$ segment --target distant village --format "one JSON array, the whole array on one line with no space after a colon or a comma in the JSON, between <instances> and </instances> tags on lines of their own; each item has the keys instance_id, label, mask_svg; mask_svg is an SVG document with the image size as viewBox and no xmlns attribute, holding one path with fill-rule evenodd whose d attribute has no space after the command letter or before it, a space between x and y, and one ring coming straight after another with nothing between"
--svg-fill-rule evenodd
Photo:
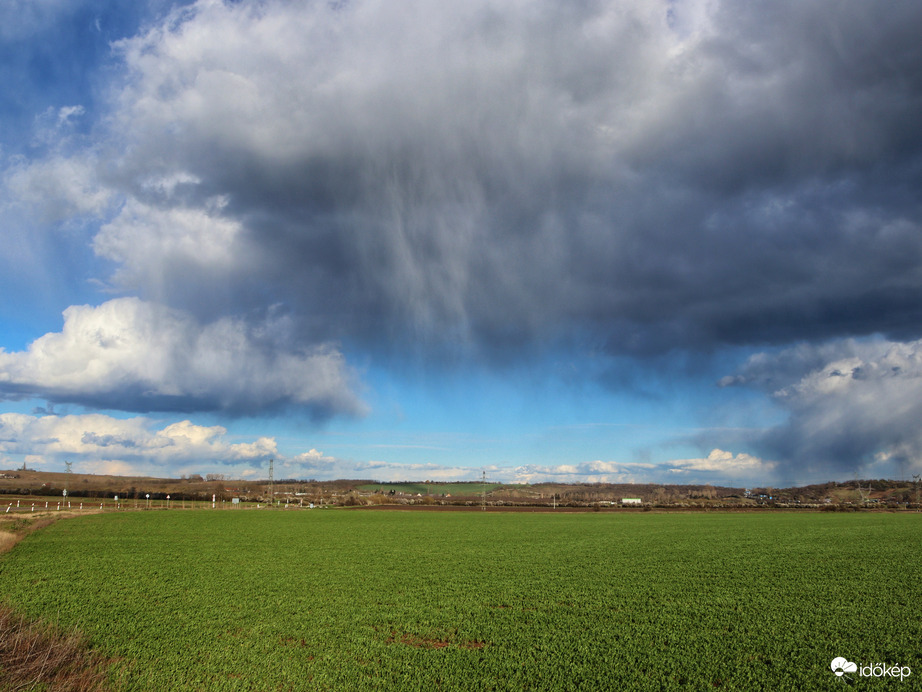
<instances>
[{"instance_id":1,"label":"distant village","mask_svg":"<svg viewBox=\"0 0 922 692\"><path fill-rule=\"evenodd\" d=\"M484 482L447 483L434 481L386 483L369 480L335 480L293 479L231 480L220 474L194 474L176 479L113 476L39 471L24 469L0 471L0 497L65 499L76 501L124 502L159 507L165 503L202 501L294 507L425 507L534 508L625 509L637 511L660 509L757 509L761 508L838 510L879 509L920 509L920 479L907 480L858 480L785 488L753 488L704 485L624 484L508 484Z\"/></svg>"}]
</instances>

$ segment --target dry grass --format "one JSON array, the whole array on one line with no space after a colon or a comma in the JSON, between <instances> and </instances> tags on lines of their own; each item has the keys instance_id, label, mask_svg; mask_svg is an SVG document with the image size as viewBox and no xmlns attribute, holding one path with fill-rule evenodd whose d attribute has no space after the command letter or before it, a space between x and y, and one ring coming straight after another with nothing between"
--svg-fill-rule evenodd
<instances>
[{"instance_id":1,"label":"dry grass","mask_svg":"<svg viewBox=\"0 0 922 692\"><path fill-rule=\"evenodd\" d=\"M46 624L29 621L6 606L0 606L0 689L9 692L16 690L42 690L48 692L101 692L108 689L106 672L107 662L92 653L79 633L63 634Z\"/></svg>"},{"instance_id":2,"label":"dry grass","mask_svg":"<svg viewBox=\"0 0 922 692\"><path fill-rule=\"evenodd\" d=\"M18 541L20 537L16 534L8 531L0 530L0 554L4 553L11 549Z\"/></svg>"}]
</instances>

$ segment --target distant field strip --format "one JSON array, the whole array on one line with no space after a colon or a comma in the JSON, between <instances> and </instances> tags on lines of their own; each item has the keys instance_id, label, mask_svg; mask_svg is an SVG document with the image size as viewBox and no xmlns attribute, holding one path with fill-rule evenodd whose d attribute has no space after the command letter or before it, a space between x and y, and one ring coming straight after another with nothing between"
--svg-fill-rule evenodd
<instances>
[{"instance_id":1,"label":"distant field strip","mask_svg":"<svg viewBox=\"0 0 922 692\"><path fill-rule=\"evenodd\" d=\"M358 486L358 490L366 492L378 492L384 494L391 492L411 495L436 496L454 495L459 496L474 496L485 492L489 493L502 488L514 489L522 486L494 483L486 484L471 482L469 483L448 483L444 484L432 483L405 483L367 484Z\"/></svg>"},{"instance_id":2,"label":"distant field strip","mask_svg":"<svg viewBox=\"0 0 922 692\"><path fill-rule=\"evenodd\" d=\"M0 596L20 613L81 630L102 656L117 661L110 673L115 690L406 690L843 689L829 665L834 658L908 666L914 672L905 689L922 679L922 513L789 514L419 513L331 509L293 512L141 512L101 514L62 521L26 538L0 560ZM854 689L879 689L902 683L852 677Z\"/></svg>"}]
</instances>

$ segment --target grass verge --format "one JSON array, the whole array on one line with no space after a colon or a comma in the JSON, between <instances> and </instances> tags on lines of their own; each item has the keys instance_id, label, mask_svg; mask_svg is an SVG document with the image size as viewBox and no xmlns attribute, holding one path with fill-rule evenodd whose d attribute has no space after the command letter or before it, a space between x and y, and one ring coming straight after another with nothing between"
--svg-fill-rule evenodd
<instances>
[{"instance_id":1,"label":"grass verge","mask_svg":"<svg viewBox=\"0 0 922 692\"><path fill-rule=\"evenodd\" d=\"M0 608L0 690L42 690L46 692L101 692L107 689L107 662L97 657L89 650L83 637L77 631L66 635L47 624L28 620L3 604Z\"/></svg>"},{"instance_id":2,"label":"grass verge","mask_svg":"<svg viewBox=\"0 0 922 692\"><path fill-rule=\"evenodd\" d=\"M47 623L29 620L6 605L0 605L0 691L39 690L46 692L101 692L108 689L106 682L108 662L92 653L80 632L63 633ZM33 517L15 516L0 522L0 554L9 552L24 536L74 514L57 512Z\"/></svg>"}]
</instances>

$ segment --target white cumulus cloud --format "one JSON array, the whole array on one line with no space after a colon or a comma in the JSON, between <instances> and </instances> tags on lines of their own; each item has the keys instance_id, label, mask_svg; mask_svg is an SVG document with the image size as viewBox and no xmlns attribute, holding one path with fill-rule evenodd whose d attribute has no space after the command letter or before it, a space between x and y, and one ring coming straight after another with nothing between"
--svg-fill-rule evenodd
<instances>
[{"instance_id":1,"label":"white cumulus cloud","mask_svg":"<svg viewBox=\"0 0 922 692\"><path fill-rule=\"evenodd\" d=\"M918 423L922 415L922 341L899 342L877 338L868 340L838 340L819 345L802 344L773 354L763 353L754 355L739 373L724 383L752 386L766 390L778 405L790 413L786 422L766 432L762 443L772 457L787 460L787 471L796 477L799 468L811 467L825 471L904 476L912 469L922 469L922 435Z\"/></svg>"},{"instance_id":2,"label":"white cumulus cloud","mask_svg":"<svg viewBox=\"0 0 922 692\"><path fill-rule=\"evenodd\" d=\"M38 397L54 402L71 402L129 411L172 410L213 410L234 413L253 413L276 407L301 406L319 416L340 413L358 415L365 409L352 388L355 381L340 352L330 345L294 350L274 341L285 325L264 324L262 333L242 321L226 318L203 325L187 314L133 298L121 298L96 306L72 306L65 311L63 331L47 334L31 343L27 351L10 353L0 350L0 395L9 398Z\"/></svg>"},{"instance_id":3,"label":"white cumulus cloud","mask_svg":"<svg viewBox=\"0 0 922 692\"><path fill-rule=\"evenodd\" d=\"M104 414L52 415L37 416L12 413L0 414L0 454L10 458L24 458L30 466L52 470L61 467L65 459L75 461L75 470L104 473L127 472L167 476L200 469L223 471L228 467L247 468L260 465L278 452L273 438L262 437L249 443L229 442L226 429L221 426L201 426L186 420L159 427L157 421L142 417L116 418Z\"/></svg>"},{"instance_id":4,"label":"white cumulus cloud","mask_svg":"<svg viewBox=\"0 0 922 692\"><path fill-rule=\"evenodd\" d=\"M685 472L694 471L719 472L721 478L732 477L761 477L765 479L772 473L776 464L745 453L734 454L720 449L714 449L704 458L675 460L668 463L674 470Z\"/></svg>"}]
</instances>

